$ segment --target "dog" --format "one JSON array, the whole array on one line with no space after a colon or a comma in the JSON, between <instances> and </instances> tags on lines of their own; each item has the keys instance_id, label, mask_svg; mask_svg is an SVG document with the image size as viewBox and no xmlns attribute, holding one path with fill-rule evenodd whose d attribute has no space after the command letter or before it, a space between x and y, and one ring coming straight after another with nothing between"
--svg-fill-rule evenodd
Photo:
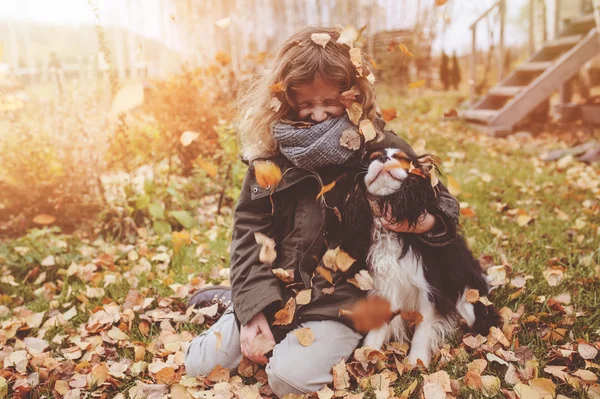
<instances>
[{"instance_id":1,"label":"dog","mask_svg":"<svg viewBox=\"0 0 600 399\"><path fill-rule=\"evenodd\" d=\"M379 350L391 339L399 342L412 342L407 358L412 365L417 365L419 360L428 367L432 352L441 346L447 337L456 331L462 317L474 334L487 335L491 326L498 326L502 318L493 306L479 301L472 303L466 299L467 290L476 289L480 297L488 295L488 283L479 263L473 256L461 235L444 246L432 246L422 241L413 233L398 233L385 228L378 219L387 211L395 220L406 220L410 226L416 226L423 214L434 210L439 189L437 178L440 163L439 158L431 155L420 156L412 159L402 151L392 148L374 152L368 157L366 173L346 199L342 242L344 249L357 259L363 256L374 282L372 294L388 299L393 310L419 312L422 316L422 321L416 325L411 338L409 322L397 316L389 324L368 333L363 344Z\"/></svg>"}]
</instances>

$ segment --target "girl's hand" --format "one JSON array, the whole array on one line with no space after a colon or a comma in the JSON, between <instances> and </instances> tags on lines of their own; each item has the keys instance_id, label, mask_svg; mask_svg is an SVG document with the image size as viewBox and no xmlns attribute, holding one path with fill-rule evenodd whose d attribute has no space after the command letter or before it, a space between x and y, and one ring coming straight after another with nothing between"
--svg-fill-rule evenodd
<instances>
[{"instance_id":1,"label":"girl's hand","mask_svg":"<svg viewBox=\"0 0 600 399\"><path fill-rule=\"evenodd\" d=\"M245 325L240 328L240 338L241 350L244 356L256 363L261 364L267 364L268 360L266 356L262 353L254 353L252 348L252 343L259 334L263 334L268 339L272 340L274 346L275 341L265 316L262 312L261 312L256 315Z\"/></svg>"},{"instance_id":2,"label":"girl's hand","mask_svg":"<svg viewBox=\"0 0 600 399\"><path fill-rule=\"evenodd\" d=\"M407 233L413 233L420 234L425 233L431 230L434 226L436 222L436 218L432 215L426 212L422 214L419 218L417 225L414 227L409 227L409 226L406 220L400 221L395 220L388 209L387 209L383 217L379 219L383 226L389 230L396 232Z\"/></svg>"}]
</instances>

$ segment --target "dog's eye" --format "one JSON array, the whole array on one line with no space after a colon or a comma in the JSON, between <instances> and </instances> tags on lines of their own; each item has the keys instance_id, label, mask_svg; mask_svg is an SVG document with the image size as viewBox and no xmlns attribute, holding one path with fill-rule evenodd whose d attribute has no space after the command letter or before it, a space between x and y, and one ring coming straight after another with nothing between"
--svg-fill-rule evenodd
<instances>
[{"instance_id":1,"label":"dog's eye","mask_svg":"<svg viewBox=\"0 0 600 399\"><path fill-rule=\"evenodd\" d=\"M384 152L380 151L379 151L371 154L369 158L370 161L373 161L381 157L382 156L387 155Z\"/></svg>"}]
</instances>

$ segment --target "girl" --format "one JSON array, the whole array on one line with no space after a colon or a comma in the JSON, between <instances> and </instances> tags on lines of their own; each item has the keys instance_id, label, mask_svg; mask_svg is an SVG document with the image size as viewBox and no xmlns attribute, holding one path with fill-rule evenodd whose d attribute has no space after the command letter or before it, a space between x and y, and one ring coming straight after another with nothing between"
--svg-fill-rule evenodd
<instances>
[{"instance_id":1,"label":"girl","mask_svg":"<svg viewBox=\"0 0 600 399\"><path fill-rule=\"evenodd\" d=\"M327 249L340 246L339 230L345 196L355 185L355 178L361 171L361 157L368 147L396 147L413 156L414 151L394 133L384 129L385 123L377 116L374 90L369 80L369 72L362 59L358 66L355 49L351 58L350 45L338 43L339 31L327 28L308 28L294 35L285 42L277 58L275 67L260 78L239 102L238 129L243 158L249 165L234 216L234 228L231 247L231 281L233 306L208 330L193 340L186 354L185 364L188 375L206 375L217 365L235 370L243 356L257 363L265 364L270 387L278 397L291 393L300 394L316 391L332 381L332 367L341 360L350 356L363 337L338 317L340 309L350 307L366 293L347 281L347 274L317 268ZM455 238L458 219L458 202L443 188L443 192L439 199L439 213L423 215L422 223L410 231L432 245L441 245ZM277 165L283 175L275 187L258 185L255 170L258 161ZM277 257L271 266L260 260L261 246L256 243L255 232L275 240ZM251 344L260 333L275 345L269 359ZM300 328L310 328L316 340L309 346L302 346L293 332ZM386 219L386 227L396 231L409 231L405 223ZM364 137L357 133L357 112L366 124ZM285 283L272 272L277 268L289 271ZM366 142L369 125L374 127L376 137ZM318 195L324 186L334 182L334 187L323 195ZM294 298L301 290L305 296L298 306ZM196 304L203 293L190 301ZM357 259L364 268L364 259Z\"/></svg>"}]
</instances>

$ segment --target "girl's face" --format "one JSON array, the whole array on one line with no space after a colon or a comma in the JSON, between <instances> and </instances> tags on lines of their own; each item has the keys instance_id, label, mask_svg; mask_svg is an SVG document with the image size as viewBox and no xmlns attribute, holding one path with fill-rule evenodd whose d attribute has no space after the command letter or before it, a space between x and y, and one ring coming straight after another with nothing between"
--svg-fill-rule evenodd
<instances>
[{"instance_id":1,"label":"girl's face","mask_svg":"<svg viewBox=\"0 0 600 399\"><path fill-rule=\"evenodd\" d=\"M299 120L305 120L320 123L330 118L342 116L345 112L344 106L340 103L339 98L341 92L338 88L326 84L319 80L317 80L307 85L294 89L293 98L294 102L293 107L296 112L296 118Z\"/></svg>"}]
</instances>

